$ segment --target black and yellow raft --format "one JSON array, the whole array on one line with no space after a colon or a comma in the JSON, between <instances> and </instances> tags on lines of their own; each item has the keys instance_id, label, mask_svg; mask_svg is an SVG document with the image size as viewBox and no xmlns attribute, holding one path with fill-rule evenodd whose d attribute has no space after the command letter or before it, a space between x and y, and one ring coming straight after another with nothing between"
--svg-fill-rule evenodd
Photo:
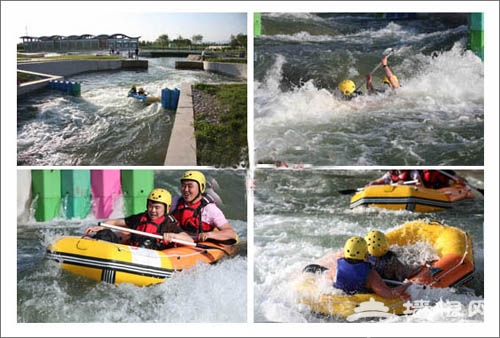
<instances>
[{"instance_id":1,"label":"black and yellow raft","mask_svg":"<svg viewBox=\"0 0 500 338\"><path fill-rule=\"evenodd\" d=\"M353 209L359 207L371 207L388 209L393 210L406 210L418 212L431 212L451 208L456 201L474 197L473 192L467 186L461 185L457 185L436 189L426 188L421 186L411 185L373 185L367 187L353 195L350 201L350 208Z\"/></svg>"},{"instance_id":2,"label":"black and yellow raft","mask_svg":"<svg viewBox=\"0 0 500 338\"><path fill-rule=\"evenodd\" d=\"M147 286L163 282L167 278L171 277L174 272L186 269L198 263L215 263L222 259L236 254L238 250L238 245L225 245L209 242L198 243L199 246L180 246L163 250L154 250L121 244L85 237L66 236L59 239L54 243L48 246L46 258L61 263L63 269L75 274L98 281L103 281L116 284L123 283L130 283L140 286Z\"/></svg>"}]
</instances>

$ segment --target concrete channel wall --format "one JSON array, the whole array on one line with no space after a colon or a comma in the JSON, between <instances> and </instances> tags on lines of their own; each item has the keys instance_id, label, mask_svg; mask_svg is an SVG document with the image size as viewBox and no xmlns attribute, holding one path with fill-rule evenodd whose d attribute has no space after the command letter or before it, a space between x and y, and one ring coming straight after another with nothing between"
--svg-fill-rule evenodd
<instances>
[{"instance_id":1,"label":"concrete channel wall","mask_svg":"<svg viewBox=\"0 0 500 338\"><path fill-rule=\"evenodd\" d=\"M22 70L30 71L63 76L70 76L82 73L106 70L117 70L122 68L122 60L72 60L70 61L59 61L43 62L19 63L17 69Z\"/></svg>"},{"instance_id":2,"label":"concrete channel wall","mask_svg":"<svg viewBox=\"0 0 500 338\"><path fill-rule=\"evenodd\" d=\"M196 147L196 141L194 132L194 112L192 94L192 83L182 83L181 86L180 95L174 123L169 142L164 165L169 166L197 166Z\"/></svg>"},{"instance_id":3,"label":"concrete channel wall","mask_svg":"<svg viewBox=\"0 0 500 338\"><path fill-rule=\"evenodd\" d=\"M148 69L148 60L68 60L66 61L50 61L40 62L18 63L17 69L24 72L49 77L49 78L28 83L21 84L18 88L17 96L25 95L33 91L48 87L50 80L63 80L65 76L70 76L83 73L99 71L120 70Z\"/></svg>"},{"instance_id":4,"label":"concrete channel wall","mask_svg":"<svg viewBox=\"0 0 500 338\"><path fill-rule=\"evenodd\" d=\"M200 61L176 61L175 64L175 69L179 69L196 70L203 70L203 63Z\"/></svg>"},{"instance_id":5,"label":"concrete channel wall","mask_svg":"<svg viewBox=\"0 0 500 338\"><path fill-rule=\"evenodd\" d=\"M175 61L175 69L190 69L198 70L196 69L212 72L230 76L243 79L247 79L247 64L233 63L225 63L205 61Z\"/></svg>"},{"instance_id":6,"label":"concrete channel wall","mask_svg":"<svg viewBox=\"0 0 500 338\"><path fill-rule=\"evenodd\" d=\"M49 86L49 82L52 80L56 80L63 81L65 77L61 76L54 76L50 74L39 73L35 72L27 71L19 71L28 74L44 77L43 79L38 80L26 83L23 83L17 86L17 95L18 97L32 92Z\"/></svg>"},{"instance_id":7,"label":"concrete channel wall","mask_svg":"<svg viewBox=\"0 0 500 338\"><path fill-rule=\"evenodd\" d=\"M231 63L223 63L215 62L203 61L203 70L213 72L240 78L247 79L247 64Z\"/></svg>"}]
</instances>

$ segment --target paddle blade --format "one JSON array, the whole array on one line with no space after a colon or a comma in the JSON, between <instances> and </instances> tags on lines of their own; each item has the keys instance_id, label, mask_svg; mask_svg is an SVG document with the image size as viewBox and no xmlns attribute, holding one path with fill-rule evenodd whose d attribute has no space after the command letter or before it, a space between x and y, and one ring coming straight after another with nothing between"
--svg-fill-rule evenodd
<instances>
[{"instance_id":1,"label":"paddle blade","mask_svg":"<svg viewBox=\"0 0 500 338\"><path fill-rule=\"evenodd\" d=\"M303 272L312 273L320 273L325 271L329 269L328 268L317 264L308 264L303 270Z\"/></svg>"},{"instance_id":2,"label":"paddle blade","mask_svg":"<svg viewBox=\"0 0 500 338\"><path fill-rule=\"evenodd\" d=\"M337 191L342 195L350 195L358 192L364 189L362 188L358 188L356 189L348 189Z\"/></svg>"},{"instance_id":3,"label":"paddle blade","mask_svg":"<svg viewBox=\"0 0 500 338\"><path fill-rule=\"evenodd\" d=\"M392 48L387 48L387 50L386 48L382 54L383 56L387 56L393 53L394 53L394 49Z\"/></svg>"}]
</instances>

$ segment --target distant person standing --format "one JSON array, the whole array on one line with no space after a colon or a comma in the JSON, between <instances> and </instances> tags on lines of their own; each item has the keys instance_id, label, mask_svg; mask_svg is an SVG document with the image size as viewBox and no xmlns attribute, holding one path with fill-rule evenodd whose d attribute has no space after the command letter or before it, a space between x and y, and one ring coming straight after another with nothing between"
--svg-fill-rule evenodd
<instances>
[{"instance_id":1,"label":"distant person standing","mask_svg":"<svg viewBox=\"0 0 500 338\"><path fill-rule=\"evenodd\" d=\"M135 49L135 59L138 60L138 56L139 50L137 46Z\"/></svg>"},{"instance_id":2,"label":"distant person standing","mask_svg":"<svg viewBox=\"0 0 500 338\"><path fill-rule=\"evenodd\" d=\"M206 52L204 49L201 53L201 60L204 61L205 61Z\"/></svg>"}]
</instances>

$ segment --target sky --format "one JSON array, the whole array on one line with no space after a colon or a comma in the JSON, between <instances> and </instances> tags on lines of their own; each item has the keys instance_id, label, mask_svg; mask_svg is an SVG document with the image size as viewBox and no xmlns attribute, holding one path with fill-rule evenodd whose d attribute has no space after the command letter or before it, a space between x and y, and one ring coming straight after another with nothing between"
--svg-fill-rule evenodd
<instances>
[{"instance_id":1,"label":"sky","mask_svg":"<svg viewBox=\"0 0 500 338\"><path fill-rule=\"evenodd\" d=\"M140 41L153 41L163 34L167 34L171 40L180 36L191 39L192 35L199 34L203 36L202 42L224 43L230 41L230 35L247 34L247 13L242 11L238 12L190 12L198 6L172 5L170 12L166 2L143 3L141 0L132 2L114 2L110 4L105 2L51 2L33 2L29 3L21 2L7 3L15 8L15 18L11 18L10 31L20 43L19 37L26 35L38 37L43 36L60 35L64 36L89 34L93 35L121 33L133 37L141 36Z\"/></svg>"}]
</instances>

